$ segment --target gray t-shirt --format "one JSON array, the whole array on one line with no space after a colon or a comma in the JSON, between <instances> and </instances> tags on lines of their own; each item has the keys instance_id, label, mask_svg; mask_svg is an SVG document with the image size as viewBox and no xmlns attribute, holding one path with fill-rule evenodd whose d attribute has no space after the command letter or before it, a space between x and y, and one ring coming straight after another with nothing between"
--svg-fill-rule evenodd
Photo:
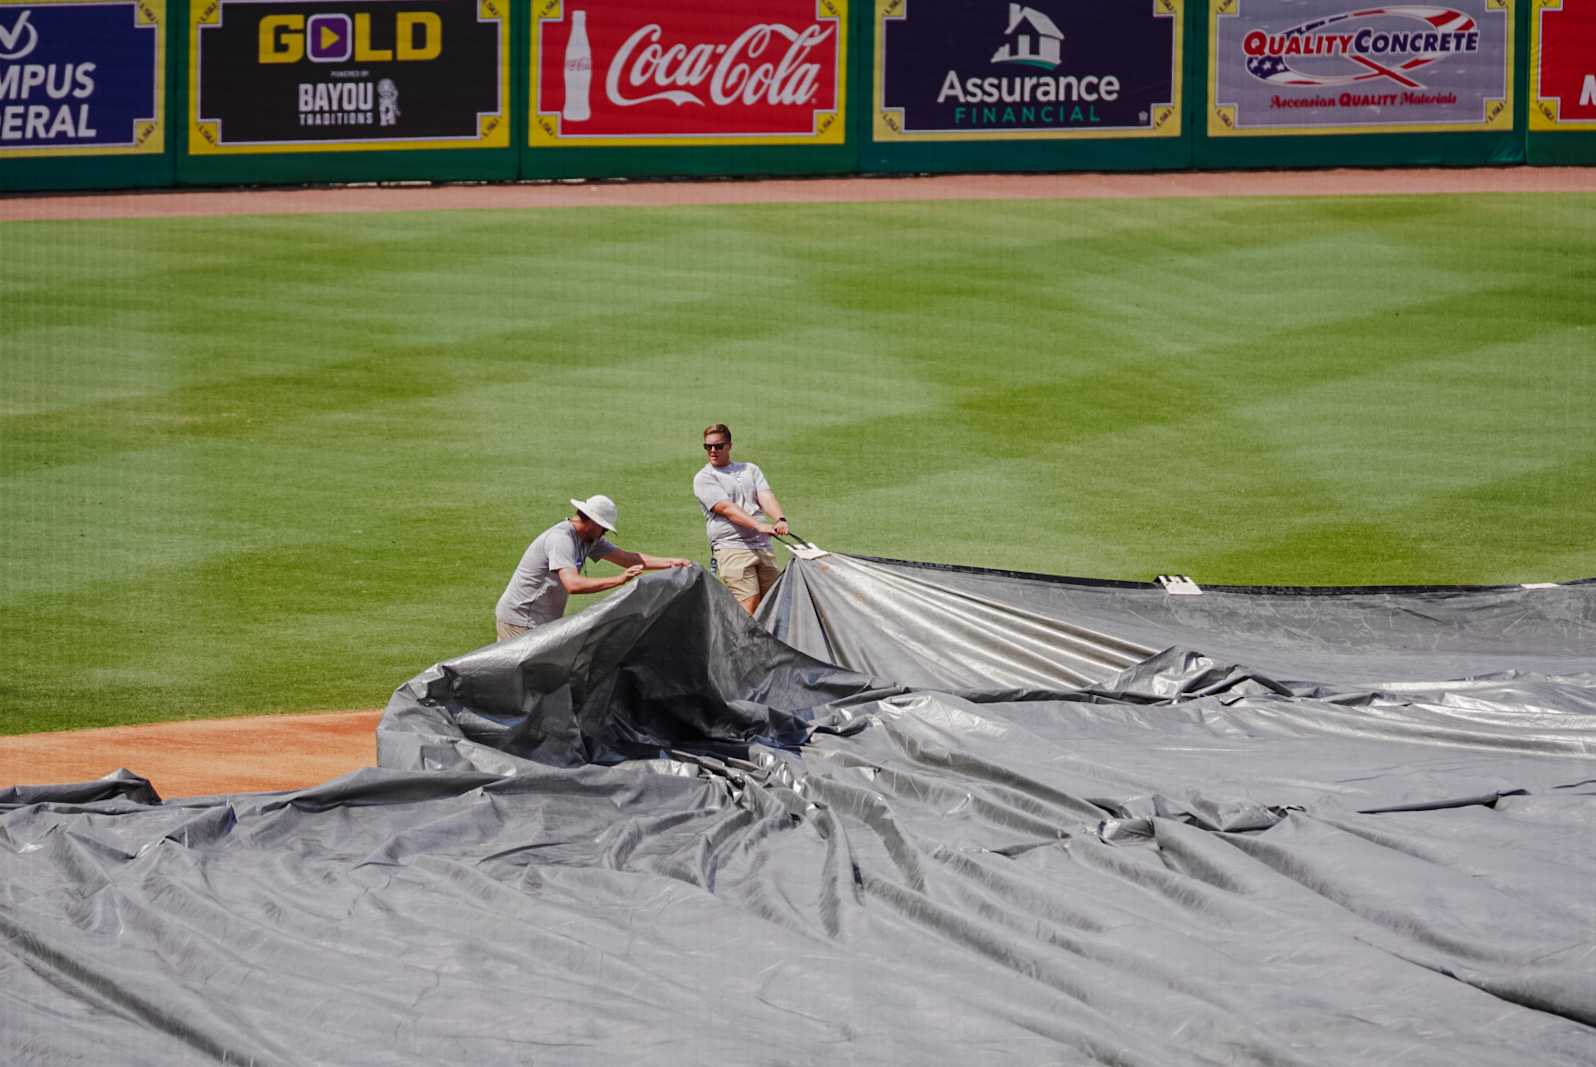
<instances>
[{"instance_id":1,"label":"gray t-shirt","mask_svg":"<svg viewBox=\"0 0 1596 1067\"><path fill-rule=\"evenodd\" d=\"M760 468L752 462L733 462L721 469L708 462L695 476L693 485L695 494L704 512L708 539L712 547L742 548L761 551L770 550L769 536L736 525L711 511L714 505L728 500L750 516L757 516L761 509L757 496L758 491L769 491L769 486Z\"/></svg>"},{"instance_id":2,"label":"gray t-shirt","mask_svg":"<svg viewBox=\"0 0 1596 1067\"><path fill-rule=\"evenodd\" d=\"M520 626L533 627L559 619L565 610L569 596L558 578L558 571L568 568L581 569L588 557L601 558L616 550L614 545L602 538L591 546L585 543L568 520L554 525L542 533L528 546L496 606L495 615L498 620Z\"/></svg>"}]
</instances>

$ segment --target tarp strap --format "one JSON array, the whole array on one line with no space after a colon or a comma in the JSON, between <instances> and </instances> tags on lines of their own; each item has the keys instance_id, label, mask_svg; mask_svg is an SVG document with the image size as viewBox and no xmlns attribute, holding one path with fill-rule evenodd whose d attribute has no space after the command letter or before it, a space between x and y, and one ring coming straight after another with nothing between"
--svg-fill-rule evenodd
<instances>
[{"instance_id":1,"label":"tarp strap","mask_svg":"<svg viewBox=\"0 0 1596 1067\"><path fill-rule=\"evenodd\" d=\"M818 559L831 554L790 530L788 536L773 535L779 541L787 547L794 555L804 559Z\"/></svg>"}]
</instances>

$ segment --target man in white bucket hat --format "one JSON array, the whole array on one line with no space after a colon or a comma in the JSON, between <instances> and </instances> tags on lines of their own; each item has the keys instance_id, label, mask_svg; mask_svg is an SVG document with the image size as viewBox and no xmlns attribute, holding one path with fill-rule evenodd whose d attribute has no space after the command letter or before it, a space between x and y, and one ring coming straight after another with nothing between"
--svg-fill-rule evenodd
<instances>
[{"instance_id":1,"label":"man in white bucket hat","mask_svg":"<svg viewBox=\"0 0 1596 1067\"><path fill-rule=\"evenodd\" d=\"M690 560L659 557L619 549L604 538L605 532L615 533L618 514L615 502L606 495L594 495L585 500L571 499L574 515L542 532L527 548L495 608L496 633L499 641L518 636L537 626L561 618L570 595L600 592L622 586L645 570L691 566ZM624 568L622 574L607 578L589 578L580 573L588 558L597 558Z\"/></svg>"}]
</instances>

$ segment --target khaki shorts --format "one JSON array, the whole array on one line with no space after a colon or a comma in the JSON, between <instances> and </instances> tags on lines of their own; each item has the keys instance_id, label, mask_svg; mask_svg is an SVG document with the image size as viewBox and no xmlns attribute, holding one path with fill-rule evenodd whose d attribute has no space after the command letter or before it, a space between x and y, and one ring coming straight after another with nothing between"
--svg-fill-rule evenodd
<instances>
[{"instance_id":1,"label":"khaki shorts","mask_svg":"<svg viewBox=\"0 0 1596 1067\"><path fill-rule=\"evenodd\" d=\"M713 551L719 579L739 601L763 595L775 582L778 575L774 554L768 551L760 552L748 549L716 547Z\"/></svg>"},{"instance_id":2,"label":"khaki shorts","mask_svg":"<svg viewBox=\"0 0 1596 1067\"><path fill-rule=\"evenodd\" d=\"M498 641L502 641L519 636L528 632L529 628L499 620L495 616L496 633Z\"/></svg>"}]
</instances>

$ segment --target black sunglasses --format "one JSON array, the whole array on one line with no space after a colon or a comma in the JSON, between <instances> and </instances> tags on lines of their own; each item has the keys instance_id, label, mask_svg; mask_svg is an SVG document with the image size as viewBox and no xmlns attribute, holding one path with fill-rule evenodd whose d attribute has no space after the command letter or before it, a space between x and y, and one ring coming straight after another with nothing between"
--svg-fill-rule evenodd
<instances>
[{"instance_id":1,"label":"black sunglasses","mask_svg":"<svg viewBox=\"0 0 1596 1067\"><path fill-rule=\"evenodd\" d=\"M706 442L703 446L706 451L710 451L730 447L730 441L724 442L718 442L714 443Z\"/></svg>"}]
</instances>

